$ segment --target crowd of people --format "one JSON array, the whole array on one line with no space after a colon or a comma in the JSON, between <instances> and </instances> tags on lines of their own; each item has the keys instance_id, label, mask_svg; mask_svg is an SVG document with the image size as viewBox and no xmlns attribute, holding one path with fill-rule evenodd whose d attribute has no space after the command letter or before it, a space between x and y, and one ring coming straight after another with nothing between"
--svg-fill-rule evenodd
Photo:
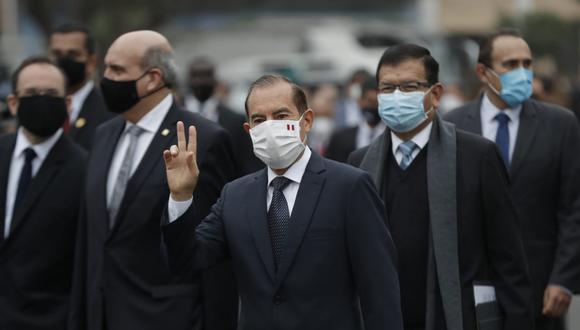
<instances>
[{"instance_id":1,"label":"crowd of people","mask_svg":"<svg viewBox=\"0 0 580 330\"><path fill-rule=\"evenodd\" d=\"M503 29L489 35L481 44L475 72L482 86L480 95L468 103L456 87L448 88L439 81L439 64L428 49L411 43L389 46L378 61L376 73L357 71L341 89L332 83L306 88L277 73L258 76L249 88L242 113L229 108L213 62L208 58L193 58L188 69L185 93L180 87L171 42L157 31L141 30L121 34L99 58L92 32L82 25L68 24L55 28L49 36L47 55L27 58L13 71L6 103L12 117L3 121L0 143L0 257L0 329L51 329L124 330L128 329L269 330L273 329L462 330L564 330L564 318L580 283L580 126L572 110L531 98L540 94L534 82L532 49L516 30ZM100 65L104 68L101 79L96 79Z\"/></svg>"}]
</instances>

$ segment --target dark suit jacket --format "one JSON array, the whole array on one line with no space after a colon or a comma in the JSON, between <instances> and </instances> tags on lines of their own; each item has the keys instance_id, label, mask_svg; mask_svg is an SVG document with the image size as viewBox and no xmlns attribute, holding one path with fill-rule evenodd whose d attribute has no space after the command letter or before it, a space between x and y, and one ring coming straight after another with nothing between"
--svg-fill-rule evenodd
<instances>
[{"instance_id":1,"label":"dark suit jacket","mask_svg":"<svg viewBox=\"0 0 580 330\"><path fill-rule=\"evenodd\" d=\"M192 232L196 221L200 220L217 198L222 187L233 175L231 142L227 133L215 124L197 115L179 109L173 104L134 174L129 181L113 229L108 229L109 217L106 204L106 183L110 165L117 142L126 125L124 119L118 116L99 127L89 162L80 237L77 249L80 253L75 265L75 284L73 290L76 307L71 314L70 329L102 329L104 319L108 330L127 329L194 329L200 322L199 290L198 283L191 278L175 278L170 274L162 247L159 221L169 197L162 152L176 142L175 123L180 120L187 125L195 125L197 129L198 151L197 155L201 173L199 184L194 195L195 204L199 207L200 215L187 230Z\"/></svg>"},{"instance_id":2,"label":"dark suit jacket","mask_svg":"<svg viewBox=\"0 0 580 330\"><path fill-rule=\"evenodd\" d=\"M232 258L241 299L240 330L296 329L309 330L329 329L338 330L364 329L373 330L402 329L398 283L394 261L394 247L385 223L384 207L368 176L363 172L339 163L324 159L313 153L302 179L290 220L285 257L275 273L266 212L267 173L265 169L236 180L226 185L212 211L197 228L194 237L186 231L197 210L194 204L181 218L164 227L164 237L172 270L177 274L187 273L208 267L224 259Z\"/></svg>"},{"instance_id":3,"label":"dark suit jacket","mask_svg":"<svg viewBox=\"0 0 580 330\"><path fill-rule=\"evenodd\" d=\"M30 184L19 211L14 216L10 234L7 239L0 238L0 329L65 329L69 305L70 289L72 280L73 256L81 193L85 174L87 156L84 150L72 143L66 136L62 136L55 144ZM15 133L0 138L0 221L4 221L8 174L16 139Z\"/></svg>"},{"instance_id":4,"label":"dark suit jacket","mask_svg":"<svg viewBox=\"0 0 580 330\"><path fill-rule=\"evenodd\" d=\"M80 112L75 122L71 122L68 135L71 139L86 150L90 150L92 146L95 133L98 126L109 119L113 118L114 114L108 111L105 104L100 91L95 86L87 96L83 104Z\"/></svg>"},{"instance_id":5,"label":"dark suit jacket","mask_svg":"<svg viewBox=\"0 0 580 330\"><path fill-rule=\"evenodd\" d=\"M252 142L249 134L244 130L243 125L247 118L243 115L235 112L222 104L219 104L217 108L218 116L218 123L230 133L233 141L238 177L255 172L256 171L265 167L265 165L254 155L253 150Z\"/></svg>"},{"instance_id":6,"label":"dark suit jacket","mask_svg":"<svg viewBox=\"0 0 580 330\"><path fill-rule=\"evenodd\" d=\"M329 144L326 151L326 158L341 162L346 162L349 156L356 148L356 139L358 130L358 126L353 127L349 127L341 129L333 133L330 139Z\"/></svg>"},{"instance_id":7,"label":"dark suit jacket","mask_svg":"<svg viewBox=\"0 0 580 330\"><path fill-rule=\"evenodd\" d=\"M506 174L494 144L480 137L459 131L455 132L456 153L450 155L447 147L442 148L437 138L443 130L439 119L433 125L427 152L429 204L432 243L437 267L437 276L430 274L429 281L439 280L434 287L440 287L441 299L434 299L436 306L431 306L436 319L445 315L448 330L459 329L476 330L473 285L475 281L490 281L495 285L499 302L505 315L504 330L532 330L531 284L528 273L515 209L509 196ZM392 152L390 130L388 130L370 146L354 151L348 162L358 167L365 157L370 157L368 150L382 141L384 150L376 165L379 174L384 172L387 152ZM440 218L441 209L456 204L453 213ZM381 176L376 183L383 197L386 191ZM443 168L456 168L450 177L444 176ZM447 186L445 190L437 188L455 179L455 185ZM458 273L458 283L448 283ZM434 158L436 150L441 154L439 159ZM455 164L449 164L448 159L455 159ZM454 133L454 127L446 127L450 132ZM440 249L441 244L447 244L444 249ZM457 221L447 222L455 217ZM456 250L448 254L450 248ZM452 294L457 290L457 297Z\"/></svg>"},{"instance_id":8,"label":"dark suit jacket","mask_svg":"<svg viewBox=\"0 0 580 330\"><path fill-rule=\"evenodd\" d=\"M569 111L557 106L533 100L528 100L523 103L516 143L509 172L511 195L521 219L521 230L533 284L536 301L536 315L542 311L544 289L548 283L561 285L577 293L580 276L580 128L573 114ZM455 123L458 128L481 135L481 119L480 114L481 98L451 112L444 118Z\"/></svg>"}]
</instances>

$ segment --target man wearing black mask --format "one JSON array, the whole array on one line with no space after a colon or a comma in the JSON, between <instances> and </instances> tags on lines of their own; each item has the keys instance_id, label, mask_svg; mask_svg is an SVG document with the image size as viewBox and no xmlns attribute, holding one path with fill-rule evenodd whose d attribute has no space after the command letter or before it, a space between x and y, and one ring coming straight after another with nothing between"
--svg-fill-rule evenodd
<instances>
[{"instance_id":1,"label":"man wearing black mask","mask_svg":"<svg viewBox=\"0 0 580 330\"><path fill-rule=\"evenodd\" d=\"M361 95L358 100L358 104L361 111L362 119L358 126L343 128L333 133L330 140L326 156L327 158L342 162L346 162L350 153L357 149L362 148L368 145L385 130L386 126L381 120L378 113L377 88L376 78L372 77L368 77L361 85Z\"/></svg>"},{"instance_id":2,"label":"man wearing black mask","mask_svg":"<svg viewBox=\"0 0 580 330\"><path fill-rule=\"evenodd\" d=\"M215 65L205 58L201 57L192 60L189 67L188 86L190 95L185 98L185 108L193 112L199 113L205 117L217 123L228 131L232 137L234 144L235 157L237 170L237 176L242 176L263 168L263 164L255 157L252 151L252 146L250 138L244 130L243 125L246 120L245 116L235 112L220 101L216 94L217 80L215 74Z\"/></svg>"},{"instance_id":3,"label":"man wearing black mask","mask_svg":"<svg viewBox=\"0 0 580 330\"><path fill-rule=\"evenodd\" d=\"M26 60L16 69L12 79L12 92L7 99L10 111L18 119L20 126L16 134L5 135L0 140L0 329L65 329L69 302L73 262L74 246L82 186L84 179L87 153L63 135L62 125L66 119L70 98L66 96L66 80L62 71L47 58L31 58Z\"/></svg>"},{"instance_id":4,"label":"man wearing black mask","mask_svg":"<svg viewBox=\"0 0 580 330\"><path fill-rule=\"evenodd\" d=\"M71 105L69 115L63 127L70 138L87 150L90 150L95 131L99 125L113 116L111 113L107 112L100 91L96 88L92 79L97 69L96 43L91 31L81 25L67 24L58 27L52 31L49 41L50 54L66 75L68 83L68 93L71 97Z\"/></svg>"},{"instance_id":5,"label":"man wearing black mask","mask_svg":"<svg viewBox=\"0 0 580 330\"><path fill-rule=\"evenodd\" d=\"M217 200L222 186L234 177L231 141L226 131L200 116L179 109L173 99L171 87L175 86L177 71L171 46L165 37L153 31L136 31L124 34L114 41L106 54L104 77L100 83L105 102L109 110L120 115L100 126L96 133L87 171L86 188L83 194L83 211L81 216L73 288L74 308L71 312L69 328L92 330L124 330L128 329L151 330L167 329L176 330L200 329L202 308L199 302L201 288L194 277L175 278L170 275L164 252L161 248L161 233L159 221L169 197L162 155L163 150L176 142L175 122L184 121L198 126L201 164L206 172L194 194L195 204L201 208L197 221L209 213L210 206Z\"/></svg>"}]
</instances>

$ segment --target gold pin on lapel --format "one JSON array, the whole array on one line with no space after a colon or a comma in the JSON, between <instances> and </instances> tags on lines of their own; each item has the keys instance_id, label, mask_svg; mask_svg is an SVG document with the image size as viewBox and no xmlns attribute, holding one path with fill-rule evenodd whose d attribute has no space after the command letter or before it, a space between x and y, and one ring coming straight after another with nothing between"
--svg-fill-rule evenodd
<instances>
[{"instance_id":1,"label":"gold pin on lapel","mask_svg":"<svg viewBox=\"0 0 580 330\"><path fill-rule=\"evenodd\" d=\"M86 124L86 119L84 118L78 118L75 122L75 126L78 130L79 129L85 126Z\"/></svg>"},{"instance_id":2,"label":"gold pin on lapel","mask_svg":"<svg viewBox=\"0 0 580 330\"><path fill-rule=\"evenodd\" d=\"M170 130L166 128L162 130L161 135L166 136L168 136L170 132Z\"/></svg>"}]
</instances>

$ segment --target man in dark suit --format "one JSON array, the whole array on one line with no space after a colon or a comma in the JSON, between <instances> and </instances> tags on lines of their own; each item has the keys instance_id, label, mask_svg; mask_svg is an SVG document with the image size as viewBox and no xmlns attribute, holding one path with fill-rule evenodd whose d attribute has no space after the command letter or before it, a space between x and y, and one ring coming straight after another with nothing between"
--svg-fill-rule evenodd
<instances>
[{"instance_id":1,"label":"man in dark suit","mask_svg":"<svg viewBox=\"0 0 580 330\"><path fill-rule=\"evenodd\" d=\"M11 113L19 119L20 127L17 133L3 136L0 141L0 329L65 329L68 310L72 275L74 246L82 187L86 166L86 153L62 134L62 125L66 117L69 100L66 96L66 79L58 67L48 59L39 57L25 60L16 70L13 76L13 92L7 99Z\"/></svg>"},{"instance_id":2,"label":"man in dark suit","mask_svg":"<svg viewBox=\"0 0 580 330\"><path fill-rule=\"evenodd\" d=\"M485 85L485 93L478 99L451 112L445 118L461 129L481 135L497 144L510 177L510 191L521 221L521 231L530 269L536 303L534 310L536 329L557 329L562 327L561 316L565 314L569 306L573 292L577 291L580 278L580 159L580 128L572 112L554 105L529 99L531 94L532 56L527 44L516 31L502 30L486 39L481 48L477 68L478 77Z\"/></svg>"},{"instance_id":3,"label":"man in dark suit","mask_svg":"<svg viewBox=\"0 0 580 330\"><path fill-rule=\"evenodd\" d=\"M452 124L442 122L435 114L444 88L438 81L439 65L427 49L413 44L403 44L388 48L381 57L377 71L379 113L389 128L368 147L356 151L351 155L349 162L369 172L385 202L392 236L398 251L403 317L406 329L469 330L481 329L476 318L474 288L480 282L486 282L495 287L499 308L504 318L498 329L513 330L528 330L533 328L531 313L531 287L515 210L508 193L506 174L494 145L482 138L456 130Z\"/></svg>"},{"instance_id":4,"label":"man in dark suit","mask_svg":"<svg viewBox=\"0 0 580 330\"><path fill-rule=\"evenodd\" d=\"M49 40L50 55L54 58L66 75L68 84L68 93L71 98L69 117L64 126L65 132L72 140L87 150L91 149L96 129L100 124L113 117L113 114L107 111L100 92L94 85L93 78L97 68L96 42L90 30L80 25L66 24L57 27L51 33Z\"/></svg>"},{"instance_id":5,"label":"man in dark suit","mask_svg":"<svg viewBox=\"0 0 580 330\"><path fill-rule=\"evenodd\" d=\"M346 162L349 155L355 150L367 146L376 138L383 133L386 126L381 120L377 110L377 85L375 77L370 77L361 84L361 95L357 102L361 111L361 118L363 119L358 126L342 128L332 134L326 153L327 158L342 162Z\"/></svg>"},{"instance_id":6,"label":"man in dark suit","mask_svg":"<svg viewBox=\"0 0 580 330\"><path fill-rule=\"evenodd\" d=\"M217 82L214 63L203 57L193 59L189 66L188 87L190 94L185 99L185 105L186 109L200 114L206 118L217 123L229 132L233 140L236 163L238 170L238 176L242 176L258 170L264 167L263 163L253 155L251 141L244 129L243 125L246 120L245 116L235 112L224 104L216 94Z\"/></svg>"},{"instance_id":7,"label":"man in dark suit","mask_svg":"<svg viewBox=\"0 0 580 330\"><path fill-rule=\"evenodd\" d=\"M227 184L209 216L197 227L195 234L186 231L198 211L198 206L192 194L203 171L197 167L199 138L199 128L189 127L189 145L186 141L183 123L178 123L178 143L164 152L171 197L168 208L169 224L164 227L164 238L173 274L187 274L210 266L229 257L233 262L241 299L239 330L301 329L306 330L339 329L402 329L398 283L395 266L394 247L385 223L384 208L367 174L349 166L321 158L305 146L304 140L313 123L314 112L309 108L303 90L282 76L265 75L254 82L245 101L249 122L244 125L251 135L256 154L268 167Z\"/></svg>"},{"instance_id":8,"label":"man in dark suit","mask_svg":"<svg viewBox=\"0 0 580 330\"><path fill-rule=\"evenodd\" d=\"M170 274L162 247L159 220L169 197L161 154L164 149L175 142L175 122L183 121L197 125L200 133L200 165L205 171L194 194L195 201L200 213L187 231L192 232L196 221L209 212L210 206L215 202L223 185L233 177L231 142L227 133L216 125L198 116L176 108L170 89L176 82L176 71L171 46L163 36L153 31L134 31L121 36L110 46L105 59L105 70L101 88L108 109L121 115L99 126L89 162L84 200L84 209L78 243L79 257L76 261L73 297L78 306L71 312L70 329L145 329L200 329L199 285L194 277L176 278Z\"/></svg>"}]
</instances>

